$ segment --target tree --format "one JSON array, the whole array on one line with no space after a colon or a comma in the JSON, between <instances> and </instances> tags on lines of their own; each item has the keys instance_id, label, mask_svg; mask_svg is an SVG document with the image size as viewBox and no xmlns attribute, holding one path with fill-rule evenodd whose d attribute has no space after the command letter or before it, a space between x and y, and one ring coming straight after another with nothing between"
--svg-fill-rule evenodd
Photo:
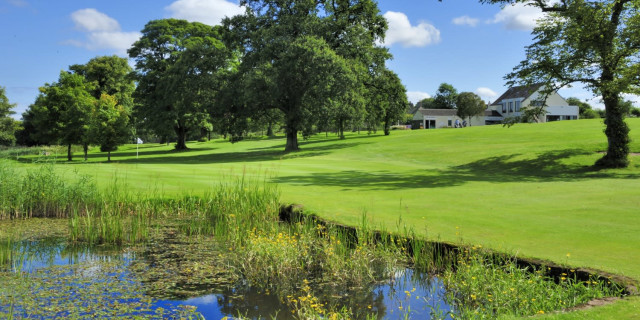
<instances>
[{"instance_id":1,"label":"tree","mask_svg":"<svg viewBox=\"0 0 640 320\"><path fill-rule=\"evenodd\" d=\"M116 99L117 103L122 106L129 109L133 107L133 100L132 95L135 90L135 84L131 76L132 69L129 65L127 59L112 55L114 56L102 56L91 59L85 65L70 65L69 70L84 77L86 81L94 84L94 89L90 92L95 99L101 99L103 94L109 95Z\"/></svg>"},{"instance_id":2,"label":"tree","mask_svg":"<svg viewBox=\"0 0 640 320\"><path fill-rule=\"evenodd\" d=\"M479 96L474 93L470 92L463 92L458 95L456 100L457 112L458 117L463 118L461 119L468 118L469 125L471 123L470 118L474 116L482 114L486 109L487 107L485 103Z\"/></svg>"},{"instance_id":3,"label":"tree","mask_svg":"<svg viewBox=\"0 0 640 320\"><path fill-rule=\"evenodd\" d=\"M594 110L593 109L591 105L574 97L571 97L566 99L567 103L570 105L574 105L579 107L579 117L582 119L590 119L597 118L599 117L598 113Z\"/></svg>"},{"instance_id":4,"label":"tree","mask_svg":"<svg viewBox=\"0 0 640 320\"><path fill-rule=\"evenodd\" d=\"M127 142L129 137L128 135L129 131L128 123L129 123L129 110L123 106L118 104L118 100L113 96L103 93L98 101L96 101L95 106L92 111L91 123L89 132L91 141L100 145L101 152L108 152L108 162L111 162L111 151L115 151L119 145Z\"/></svg>"},{"instance_id":5,"label":"tree","mask_svg":"<svg viewBox=\"0 0 640 320\"><path fill-rule=\"evenodd\" d=\"M83 76L62 71L61 70L58 83L46 84L40 88L40 93L35 102L28 111L33 117L32 124L35 130L33 139L46 144L60 143L68 147L67 157L68 161L72 161L71 145L76 144L86 144L89 140L88 132L91 114L95 100L90 93L95 87L91 84L86 82Z\"/></svg>"},{"instance_id":6,"label":"tree","mask_svg":"<svg viewBox=\"0 0 640 320\"><path fill-rule=\"evenodd\" d=\"M374 84L371 89L372 97L370 100L374 107L372 112L376 115L376 119L384 124L383 126L385 135L389 135L391 126L394 121L403 120L406 111L409 104L406 94L406 89L396 74L385 68L378 76L374 78Z\"/></svg>"},{"instance_id":7,"label":"tree","mask_svg":"<svg viewBox=\"0 0 640 320\"><path fill-rule=\"evenodd\" d=\"M539 8L548 14L538 24L533 33L535 42L526 48L527 58L516 67L513 72L506 76L509 85L522 84L545 83L545 92L549 93L573 83L584 83L594 94L602 96L606 111L605 124L605 133L608 143L606 154L595 163L596 167L615 168L628 166L629 142L629 129L624 120L625 111L621 103L621 93L638 93L640 84L640 63L640 0L607 0L597 1L575 0L479 0L484 3L523 3Z\"/></svg>"},{"instance_id":8,"label":"tree","mask_svg":"<svg viewBox=\"0 0 640 320\"><path fill-rule=\"evenodd\" d=\"M418 102L417 107L425 109L438 109L438 107L435 102L435 99L432 97L428 97L430 98L426 98Z\"/></svg>"},{"instance_id":9,"label":"tree","mask_svg":"<svg viewBox=\"0 0 640 320\"><path fill-rule=\"evenodd\" d=\"M442 83L439 87L434 98L433 105L435 109L456 109L456 101L458 94L457 90L450 84L446 83Z\"/></svg>"},{"instance_id":10,"label":"tree","mask_svg":"<svg viewBox=\"0 0 640 320\"><path fill-rule=\"evenodd\" d=\"M0 86L0 145L5 146L11 146L15 144L16 140L15 134L18 129L18 123L10 116L15 113L11 109L15 108L16 104L10 104L8 99L5 94L5 88Z\"/></svg>"},{"instance_id":11,"label":"tree","mask_svg":"<svg viewBox=\"0 0 640 320\"><path fill-rule=\"evenodd\" d=\"M233 55L220 40L221 36L219 27L213 27L200 23L174 19L149 21L142 31L142 36L128 52L130 57L136 60L136 77L138 85L134 94L140 104L136 106L135 114L159 134L165 132L167 128L172 128L178 138L176 150L187 150L186 137L191 130L200 130L200 124L207 119L223 75L231 69Z\"/></svg>"},{"instance_id":12,"label":"tree","mask_svg":"<svg viewBox=\"0 0 640 320\"><path fill-rule=\"evenodd\" d=\"M76 74L83 76L85 80L93 85L93 90L90 91L91 95L97 100L101 99L102 95L107 94L114 98L118 104L128 110L126 113L129 114L133 106L133 101L132 94L136 88L131 75L132 70L128 63L127 59L115 56L104 56L91 59L87 64L81 65L73 65L68 68ZM85 161L87 159L88 147L88 140L83 145ZM122 134L127 138L129 135L129 131Z\"/></svg>"},{"instance_id":13,"label":"tree","mask_svg":"<svg viewBox=\"0 0 640 320\"><path fill-rule=\"evenodd\" d=\"M243 55L239 72L243 74L243 82L247 91L252 90L248 101L255 101L259 95L261 103L245 103L244 108L258 107L281 110L284 114L287 139L285 151L298 151L298 132L309 134L313 125L322 117L329 116L343 132L346 121L357 122L364 117L364 100L373 72L384 65L384 61L390 57L386 49L376 46L376 41L381 40L387 27L386 22L380 14L376 3L371 0L352 1L332 0L244 0L240 3L248 8L247 14L224 20L224 24L232 37L231 43L241 43Z\"/></svg>"}]
</instances>

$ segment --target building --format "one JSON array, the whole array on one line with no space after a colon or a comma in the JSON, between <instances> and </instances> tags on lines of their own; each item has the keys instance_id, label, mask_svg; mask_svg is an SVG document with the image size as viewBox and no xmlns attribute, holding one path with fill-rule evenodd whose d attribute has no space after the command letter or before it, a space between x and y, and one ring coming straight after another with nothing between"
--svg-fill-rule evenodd
<instances>
[{"instance_id":1,"label":"building","mask_svg":"<svg viewBox=\"0 0 640 320\"><path fill-rule=\"evenodd\" d=\"M514 87L510 88L485 110L484 114L470 118L468 125L473 126L499 124L508 118L522 116L525 108L542 104L543 95L539 92L543 84L536 84L538 85ZM455 127L456 119L461 123L465 120L457 116L457 110L453 109L428 109L418 108L414 113L412 124L412 128L422 128L429 129L451 127ZM576 106L570 106L556 91L547 97L545 106L546 114L538 119L538 122L545 122L563 120L575 120L579 118L579 108Z\"/></svg>"},{"instance_id":2,"label":"building","mask_svg":"<svg viewBox=\"0 0 640 320\"><path fill-rule=\"evenodd\" d=\"M541 101L544 97L541 93L542 84L514 87L510 88L490 105L489 109L495 111L504 118L514 117L518 117L522 115L525 108L539 106L545 102L546 115L539 117L537 122L545 122L563 120L577 120L579 117L579 110L578 106L570 106L565 99L555 92L548 96L546 101Z\"/></svg>"},{"instance_id":3,"label":"building","mask_svg":"<svg viewBox=\"0 0 640 320\"><path fill-rule=\"evenodd\" d=\"M414 114L412 125L413 128L435 129L436 128L454 127L457 119L460 124L468 119L463 119L457 116L457 109L427 109L419 108ZM485 115L472 117L469 125L473 126L485 124Z\"/></svg>"}]
</instances>

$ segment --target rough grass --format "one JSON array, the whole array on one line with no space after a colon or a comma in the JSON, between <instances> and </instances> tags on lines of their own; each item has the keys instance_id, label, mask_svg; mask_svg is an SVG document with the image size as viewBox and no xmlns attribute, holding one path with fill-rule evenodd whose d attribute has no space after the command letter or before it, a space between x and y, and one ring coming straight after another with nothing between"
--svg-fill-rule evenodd
<instances>
[{"instance_id":1,"label":"rough grass","mask_svg":"<svg viewBox=\"0 0 640 320\"><path fill-rule=\"evenodd\" d=\"M186 152L174 152L172 146L153 144L140 146L138 159L135 145L125 146L111 156L115 163L106 163L106 155L92 150L88 164L83 162L79 153L73 158L78 160L59 169L87 173L95 177L99 184L107 185L116 177L124 179L131 190L181 194L185 191L207 190L224 176L270 172L271 180L279 184L283 200L302 204L327 219L355 225L365 211L374 226L385 225L392 230L401 215L402 221L428 237L457 242L461 240L524 256L547 259L574 267L587 267L640 279L640 213L640 157L633 155L628 169L594 171L590 167L607 147L601 119L541 124L519 125L509 128L492 126L436 130L394 131L391 136L351 134L344 140L322 134L302 143L300 153L283 154L285 139L251 140L233 144L221 140L187 144L191 149ZM633 152L640 153L640 119L629 119ZM615 304L623 314L631 314L639 307L636 299ZM36 157L27 155L19 159L27 165ZM64 163L64 154L56 158Z\"/></svg>"}]
</instances>

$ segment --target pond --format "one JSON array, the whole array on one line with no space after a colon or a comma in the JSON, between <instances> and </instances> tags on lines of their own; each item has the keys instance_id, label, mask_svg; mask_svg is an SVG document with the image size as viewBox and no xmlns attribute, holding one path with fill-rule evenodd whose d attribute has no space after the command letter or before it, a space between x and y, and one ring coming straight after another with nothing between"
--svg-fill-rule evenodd
<instances>
[{"instance_id":1,"label":"pond","mask_svg":"<svg viewBox=\"0 0 640 320\"><path fill-rule=\"evenodd\" d=\"M12 312L16 319L24 318L39 319L96 317L109 318L117 313L122 315L167 318L197 318L200 314L206 319L218 319L239 317L253 319L268 318L295 319L290 299L285 299L273 293L248 286L241 281L230 281L221 276L219 283L208 279L196 287L197 278L184 281L179 273L167 276L154 275L154 265L164 264L142 249L123 249L103 247L88 248L68 245L64 239L51 238L34 241L21 241L11 244L13 253L12 261L2 266L0 297L0 315L6 316ZM453 308L446 303L444 285L438 278L415 272L409 268L397 268L393 280L362 287L345 288L338 284L314 289L320 302L351 309L355 318L402 319L423 319L436 316L445 320ZM181 268L193 268L186 257L172 253L173 261L167 264L167 269L172 269L171 263L181 262ZM157 290L161 286L171 287L173 290Z\"/></svg>"}]
</instances>

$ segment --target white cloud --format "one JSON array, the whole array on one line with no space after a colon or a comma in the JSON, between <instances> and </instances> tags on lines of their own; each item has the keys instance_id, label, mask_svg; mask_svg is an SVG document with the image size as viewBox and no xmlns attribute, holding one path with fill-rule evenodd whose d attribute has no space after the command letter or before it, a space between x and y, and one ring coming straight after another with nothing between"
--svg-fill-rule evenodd
<instances>
[{"instance_id":1,"label":"white cloud","mask_svg":"<svg viewBox=\"0 0 640 320\"><path fill-rule=\"evenodd\" d=\"M480 87L476 89L475 93L479 96L484 100L491 100L493 103L493 99L494 99L499 96L498 95L497 93L489 88L485 87Z\"/></svg>"},{"instance_id":2,"label":"white cloud","mask_svg":"<svg viewBox=\"0 0 640 320\"><path fill-rule=\"evenodd\" d=\"M177 0L165 8L169 13L171 17L195 22L199 22L211 25L219 25L224 17L230 17L236 15L243 14L245 9L234 2L230 2L225 0Z\"/></svg>"},{"instance_id":3,"label":"white cloud","mask_svg":"<svg viewBox=\"0 0 640 320\"><path fill-rule=\"evenodd\" d=\"M77 28L83 31L94 32L101 32L105 31L108 32L119 31L120 27L119 23L114 19L92 8L88 8L75 11L71 14L71 18L75 23Z\"/></svg>"},{"instance_id":4,"label":"white cloud","mask_svg":"<svg viewBox=\"0 0 640 320\"><path fill-rule=\"evenodd\" d=\"M425 92L415 91L408 91L407 93L407 97L409 101L415 104L420 101L424 99L429 98L432 96Z\"/></svg>"},{"instance_id":5,"label":"white cloud","mask_svg":"<svg viewBox=\"0 0 640 320\"><path fill-rule=\"evenodd\" d=\"M423 22L416 26L412 26L408 18L404 13L388 11L384 15L388 23L389 28L387 32L383 45L390 46L395 43L399 43L404 47L422 47L440 42L440 31L435 27L429 23Z\"/></svg>"},{"instance_id":6,"label":"white cloud","mask_svg":"<svg viewBox=\"0 0 640 320\"><path fill-rule=\"evenodd\" d=\"M536 21L544 16L543 12L539 9L534 7L525 5L521 3L517 3L517 4L505 6L501 11L494 16L494 19L489 22L492 23L503 23L506 29L513 30L518 30L531 31L536 25Z\"/></svg>"},{"instance_id":7,"label":"white cloud","mask_svg":"<svg viewBox=\"0 0 640 320\"><path fill-rule=\"evenodd\" d=\"M87 33L87 41L72 40L68 40L63 43L67 44L82 47L92 50L112 49L117 53L121 55L126 55L126 50L130 48L133 43L138 40L142 35L138 32L123 32L118 21L95 9L90 8L76 11L71 14L71 18L74 22L77 28L82 31Z\"/></svg>"},{"instance_id":8,"label":"white cloud","mask_svg":"<svg viewBox=\"0 0 640 320\"><path fill-rule=\"evenodd\" d=\"M475 18L472 18L466 15L464 16L458 17L453 19L452 22L457 25L467 25L473 27L477 26L478 22L479 24L479 19Z\"/></svg>"}]
</instances>

